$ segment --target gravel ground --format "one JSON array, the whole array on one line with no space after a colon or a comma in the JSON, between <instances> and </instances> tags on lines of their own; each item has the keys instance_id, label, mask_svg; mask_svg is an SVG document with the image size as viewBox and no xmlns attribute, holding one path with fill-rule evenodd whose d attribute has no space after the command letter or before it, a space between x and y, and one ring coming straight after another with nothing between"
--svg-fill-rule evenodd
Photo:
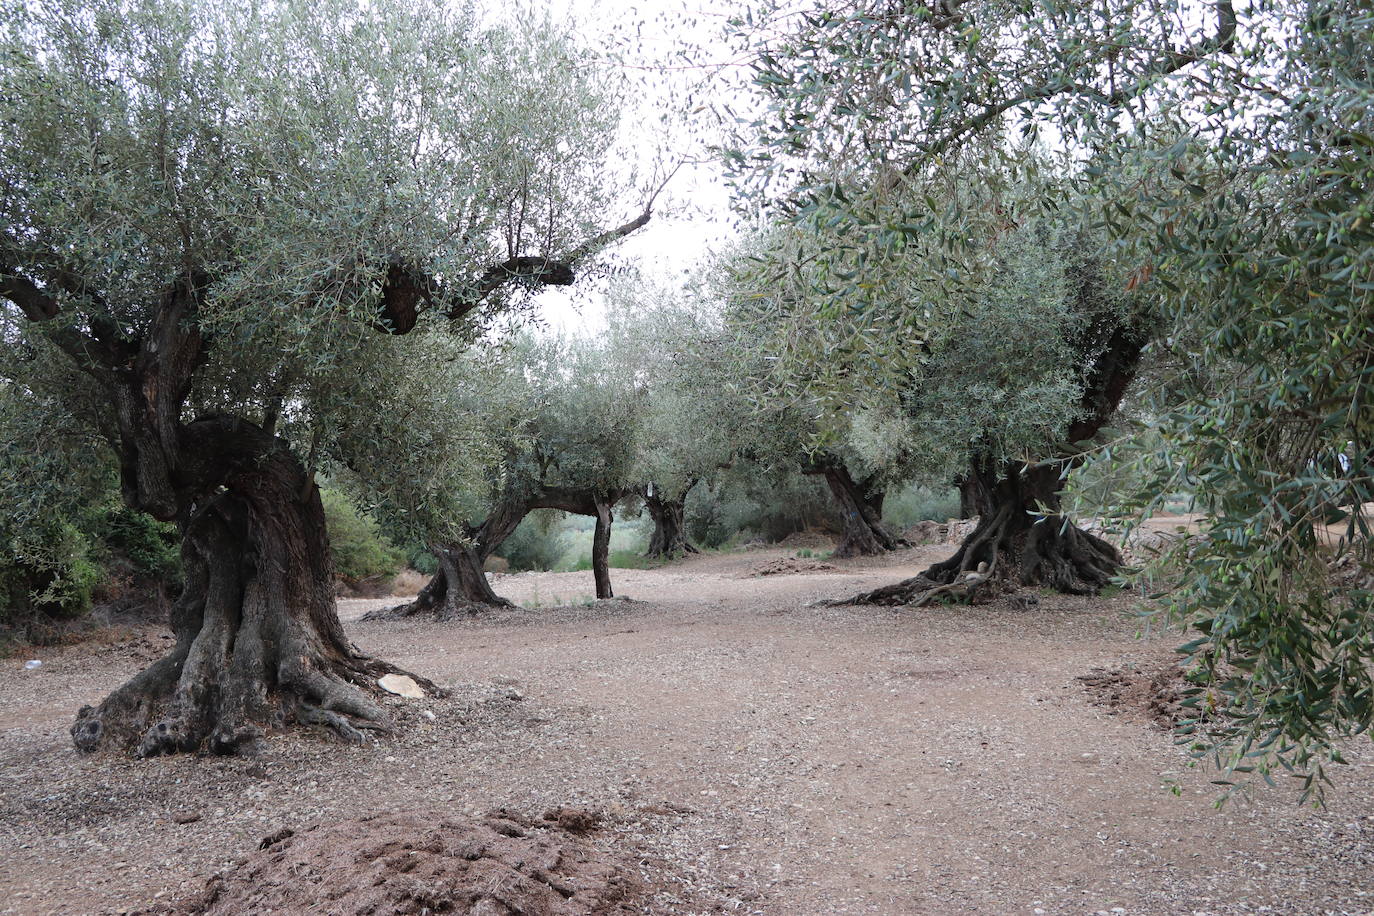
<instances>
[{"instance_id":1,"label":"gravel ground","mask_svg":"<svg viewBox=\"0 0 1374 916\"><path fill-rule=\"evenodd\" d=\"M24 671L20 657L0 662L0 913L118 913L153 906L200 891L209 876L244 859L269 833L382 812L427 808L474 816L501 807L534 815L560 804L592 809L604 817L591 842L631 855L656 893L651 912L771 914L1374 914L1374 754L1353 751L1324 812L1299 807L1289 786L1214 811L1208 773L1188 770L1169 736L1143 718L1110 714L1077 678L1096 669L1160 664L1170 657L1171 637L1138 639L1133 600L1041 596L1038 604L923 609L819 608L808 605L914 573L950 548L936 545L870 561L826 561L836 568L752 575L789 554L777 550L697 557L658 570L614 570L618 600L592 602L590 573L501 576L494 588L526 607L471 620L359 623L357 617L386 601L341 601L341 615L357 644L452 688L446 700L394 701L398 735L357 749L311 733L274 736L266 753L255 759L79 757L66 734L77 706L97 701L169 644L156 630L49 652L38 671Z\"/></svg>"}]
</instances>

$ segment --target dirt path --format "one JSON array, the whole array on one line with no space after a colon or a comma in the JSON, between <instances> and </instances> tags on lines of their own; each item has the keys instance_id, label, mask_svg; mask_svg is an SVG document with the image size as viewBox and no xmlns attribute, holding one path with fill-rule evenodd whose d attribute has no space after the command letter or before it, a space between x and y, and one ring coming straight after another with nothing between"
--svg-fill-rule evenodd
<instances>
[{"instance_id":1,"label":"dirt path","mask_svg":"<svg viewBox=\"0 0 1374 916\"><path fill-rule=\"evenodd\" d=\"M85 646L54 653L37 673L23 671L18 658L0 664L0 913L115 913L184 895L279 828L413 806L479 812L500 806L535 812L563 803L607 812L596 842L635 850L647 874L665 876L656 911L795 914L1374 913L1374 754L1356 755L1323 813L1297 807L1288 788L1214 812L1208 774L1189 770L1167 734L1100 709L1075 678L1093 668L1167 659L1172 640L1136 640L1131 599L1087 600L1042 596L1038 605L919 610L814 608L806 602L874 586L917 570L947 549L936 547L828 570L754 578L749 572L784 555L776 551L695 558L661 570L614 570L617 593L633 600L589 602L590 574L530 574L497 578L496 591L532 607L473 621L358 623L357 617L379 602L343 602L341 612L356 643L454 688L443 701L397 701L398 738L358 749L310 736L274 738L266 754L253 760L78 758L65 733L77 705L96 701L164 645L155 635L107 648ZM1183 780L1178 797L1160 787L1171 777Z\"/></svg>"}]
</instances>

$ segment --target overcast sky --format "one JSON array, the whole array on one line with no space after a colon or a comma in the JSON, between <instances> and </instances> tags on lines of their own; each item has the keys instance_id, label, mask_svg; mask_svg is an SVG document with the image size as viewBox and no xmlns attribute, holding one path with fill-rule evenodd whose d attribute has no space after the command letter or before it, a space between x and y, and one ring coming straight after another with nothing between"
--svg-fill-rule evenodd
<instances>
[{"instance_id":1,"label":"overcast sky","mask_svg":"<svg viewBox=\"0 0 1374 916\"><path fill-rule=\"evenodd\" d=\"M673 61L674 52L687 43L721 47L721 61L726 50L720 39L729 2L704 3L699 0L551 0L546 6L557 16L570 17L586 40L597 45L607 40L609 26L628 39L628 59L646 69L635 69L631 75L657 86L663 94L682 90L685 81L701 79L700 73L676 69L654 70L655 65ZM715 161L681 167L661 196L650 224L614 247L613 254L618 261L630 261L656 277L676 279L731 235L729 195ZM570 331L604 326L604 306L593 285L582 282L572 293L550 288L538 296L542 319L552 328ZM650 95L644 96L644 110L626 112L627 136L646 162L663 143L657 124L661 109ZM605 225L610 228L635 216L643 201L625 201L624 212L606 213ZM690 142L670 143L672 155L691 154Z\"/></svg>"}]
</instances>

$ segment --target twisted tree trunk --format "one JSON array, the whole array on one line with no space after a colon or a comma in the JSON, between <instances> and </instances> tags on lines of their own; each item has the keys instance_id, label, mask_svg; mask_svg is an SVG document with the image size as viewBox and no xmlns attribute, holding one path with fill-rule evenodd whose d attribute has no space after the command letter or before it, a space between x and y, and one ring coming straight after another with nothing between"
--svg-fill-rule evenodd
<instances>
[{"instance_id":1,"label":"twisted tree trunk","mask_svg":"<svg viewBox=\"0 0 1374 916\"><path fill-rule=\"evenodd\" d=\"M378 693L377 678L400 670L360 652L347 639L336 614L331 561L319 491L297 458L282 444L260 429L236 418L214 418L187 425L180 437L185 446L174 464L188 477L218 469L219 490L186 507L179 515L186 582L171 618L177 641L170 653L111 694L98 707L82 707L71 730L77 749L130 748L138 757L204 749L216 754L253 750L267 730L292 724L324 725L348 740L362 741L365 731L387 732L389 719L371 696ZM422 687L438 692L430 681L411 675Z\"/></svg>"},{"instance_id":2,"label":"twisted tree trunk","mask_svg":"<svg viewBox=\"0 0 1374 916\"><path fill-rule=\"evenodd\" d=\"M110 337L106 353L90 347L75 355L111 396L119 441L122 493L127 505L180 526L186 583L171 617L178 641L170 653L108 696L99 706L82 708L70 732L78 750L131 749L140 756L204 749L218 754L254 749L267 730L294 723L324 725L349 740L361 740L365 731L387 731L388 719L372 696L381 693L376 678L399 670L359 651L346 639L335 609L332 568L321 500L311 477L286 444L264 428L239 417L215 415L184 423L181 413L206 350L193 318L205 286L191 277L168 292L150 330L134 344ZM414 677L425 688L438 692L430 681Z\"/></svg>"},{"instance_id":3,"label":"twisted tree trunk","mask_svg":"<svg viewBox=\"0 0 1374 916\"><path fill-rule=\"evenodd\" d=\"M1093 594L1109 583L1122 561L1114 546L1074 525L1060 510L1064 468L1077 460L1077 445L1095 437L1115 413L1134 375L1151 328L1123 324L1109 311L1088 322L1075 349L1095 354L1085 371L1078 418L1066 429L1064 441L1070 445L1062 457L1027 467L1016 461L999 467L985 457L975 457L969 473L961 483L961 494L978 513L980 521L951 558L933 565L916 577L841 600L834 604L898 604L920 606L945 597L967 600L1020 586L1041 586L1072 594ZM1079 294L1084 302L1092 297L1088 285Z\"/></svg>"},{"instance_id":4,"label":"twisted tree trunk","mask_svg":"<svg viewBox=\"0 0 1374 916\"><path fill-rule=\"evenodd\" d=\"M840 603L922 605L943 597L970 598L1026 586L1046 587L1069 594L1093 594L1109 583L1122 559L1113 545L1079 528L1059 512L1061 480L1058 463L1025 469L1014 463L998 470L983 462L970 475L984 493L988 510L979 516L979 523L950 558L933 565L915 577L846 599Z\"/></svg>"},{"instance_id":5,"label":"twisted tree trunk","mask_svg":"<svg viewBox=\"0 0 1374 916\"><path fill-rule=\"evenodd\" d=\"M906 546L907 542L888 528L882 521L882 508L886 493L870 480L856 481L845 466L836 461L828 461L807 469L803 472L823 475L839 507L842 526L841 536L833 555L838 558L877 555Z\"/></svg>"},{"instance_id":6,"label":"twisted tree trunk","mask_svg":"<svg viewBox=\"0 0 1374 916\"><path fill-rule=\"evenodd\" d=\"M700 552L691 544L686 535L684 522L685 498L696 481L692 481L677 494L671 494L651 484L643 489L644 504L654 524L654 529L644 556L652 558L672 559L680 555Z\"/></svg>"},{"instance_id":7,"label":"twisted tree trunk","mask_svg":"<svg viewBox=\"0 0 1374 916\"><path fill-rule=\"evenodd\" d=\"M465 541L431 546L439 565L435 574L413 601L407 604L368 612L362 620L394 619L422 614L432 614L442 621L465 615L474 615L493 607L514 607L513 603L493 592L484 569L486 561L512 535L529 511L526 501L512 497L505 500L480 525L467 527Z\"/></svg>"},{"instance_id":8,"label":"twisted tree trunk","mask_svg":"<svg viewBox=\"0 0 1374 916\"><path fill-rule=\"evenodd\" d=\"M492 590L484 570L485 561L511 536L527 514L534 509L553 509L594 518L598 521L593 540L593 574L598 598L612 598L608 561L611 508L622 494L616 490L598 494L588 489L541 486L521 496L509 496L481 524L467 527L465 542L433 546L440 567L412 603L368 612L363 620L394 619L422 614L433 614L441 621L474 614L493 607L513 607L512 603Z\"/></svg>"}]
</instances>

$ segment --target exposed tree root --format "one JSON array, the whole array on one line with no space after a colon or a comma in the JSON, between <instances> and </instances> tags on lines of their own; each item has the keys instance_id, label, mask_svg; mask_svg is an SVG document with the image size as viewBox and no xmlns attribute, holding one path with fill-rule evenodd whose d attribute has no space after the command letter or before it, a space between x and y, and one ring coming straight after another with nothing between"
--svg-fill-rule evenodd
<instances>
[{"instance_id":1,"label":"exposed tree root","mask_svg":"<svg viewBox=\"0 0 1374 916\"><path fill-rule=\"evenodd\" d=\"M1094 594L1109 582L1122 561L1117 550L1107 542L1073 525L1064 516L1036 516L1026 507L1033 504L1025 480L998 483L1001 497L995 514L983 517L952 556L909 579L828 603L832 605L870 604L922 606L938 601L972 602L1024 586L1047 587L1066 594Z\"/></svg>"},{"instance_id":2,"label":"exposed tree root","mask_svg":"<svg viewBox=\"0 0 1374 916\"><path fill-rule=\"evenodd\" d=\"M401 619L414 616L431 616L442 621L478 615L494 608L510 608L516 605L492 591L483 569L486 554L476 546L454 545L434 549L440 568L412 602L367 612L361 619L367 621Z\"/></svg>"},{"instance_id":3,"label":"exposed tree root","mask_svg":"<svg viewBox=\"0 0 1374 916\"><path fill-rule=\"evenodd\" d=\"M78 750L128 749L140 757L181 752L252 753L268 730L293 724L323 725L351 742L368 732L388 732L390 721L374 698L382 694L376 679L390 673L404 674L436 696L440 691L432 682L364 654L347 640L334 608L331 570L318 494L312 487L303 493L303 473L294 459L284 453L266 456L242 474L237 491L226 490L200 510L182 529L186 585L171 615L177 642L171 652L112 693L97 707L83 707L70 731Z\"/></svg>"}]
</instances>

